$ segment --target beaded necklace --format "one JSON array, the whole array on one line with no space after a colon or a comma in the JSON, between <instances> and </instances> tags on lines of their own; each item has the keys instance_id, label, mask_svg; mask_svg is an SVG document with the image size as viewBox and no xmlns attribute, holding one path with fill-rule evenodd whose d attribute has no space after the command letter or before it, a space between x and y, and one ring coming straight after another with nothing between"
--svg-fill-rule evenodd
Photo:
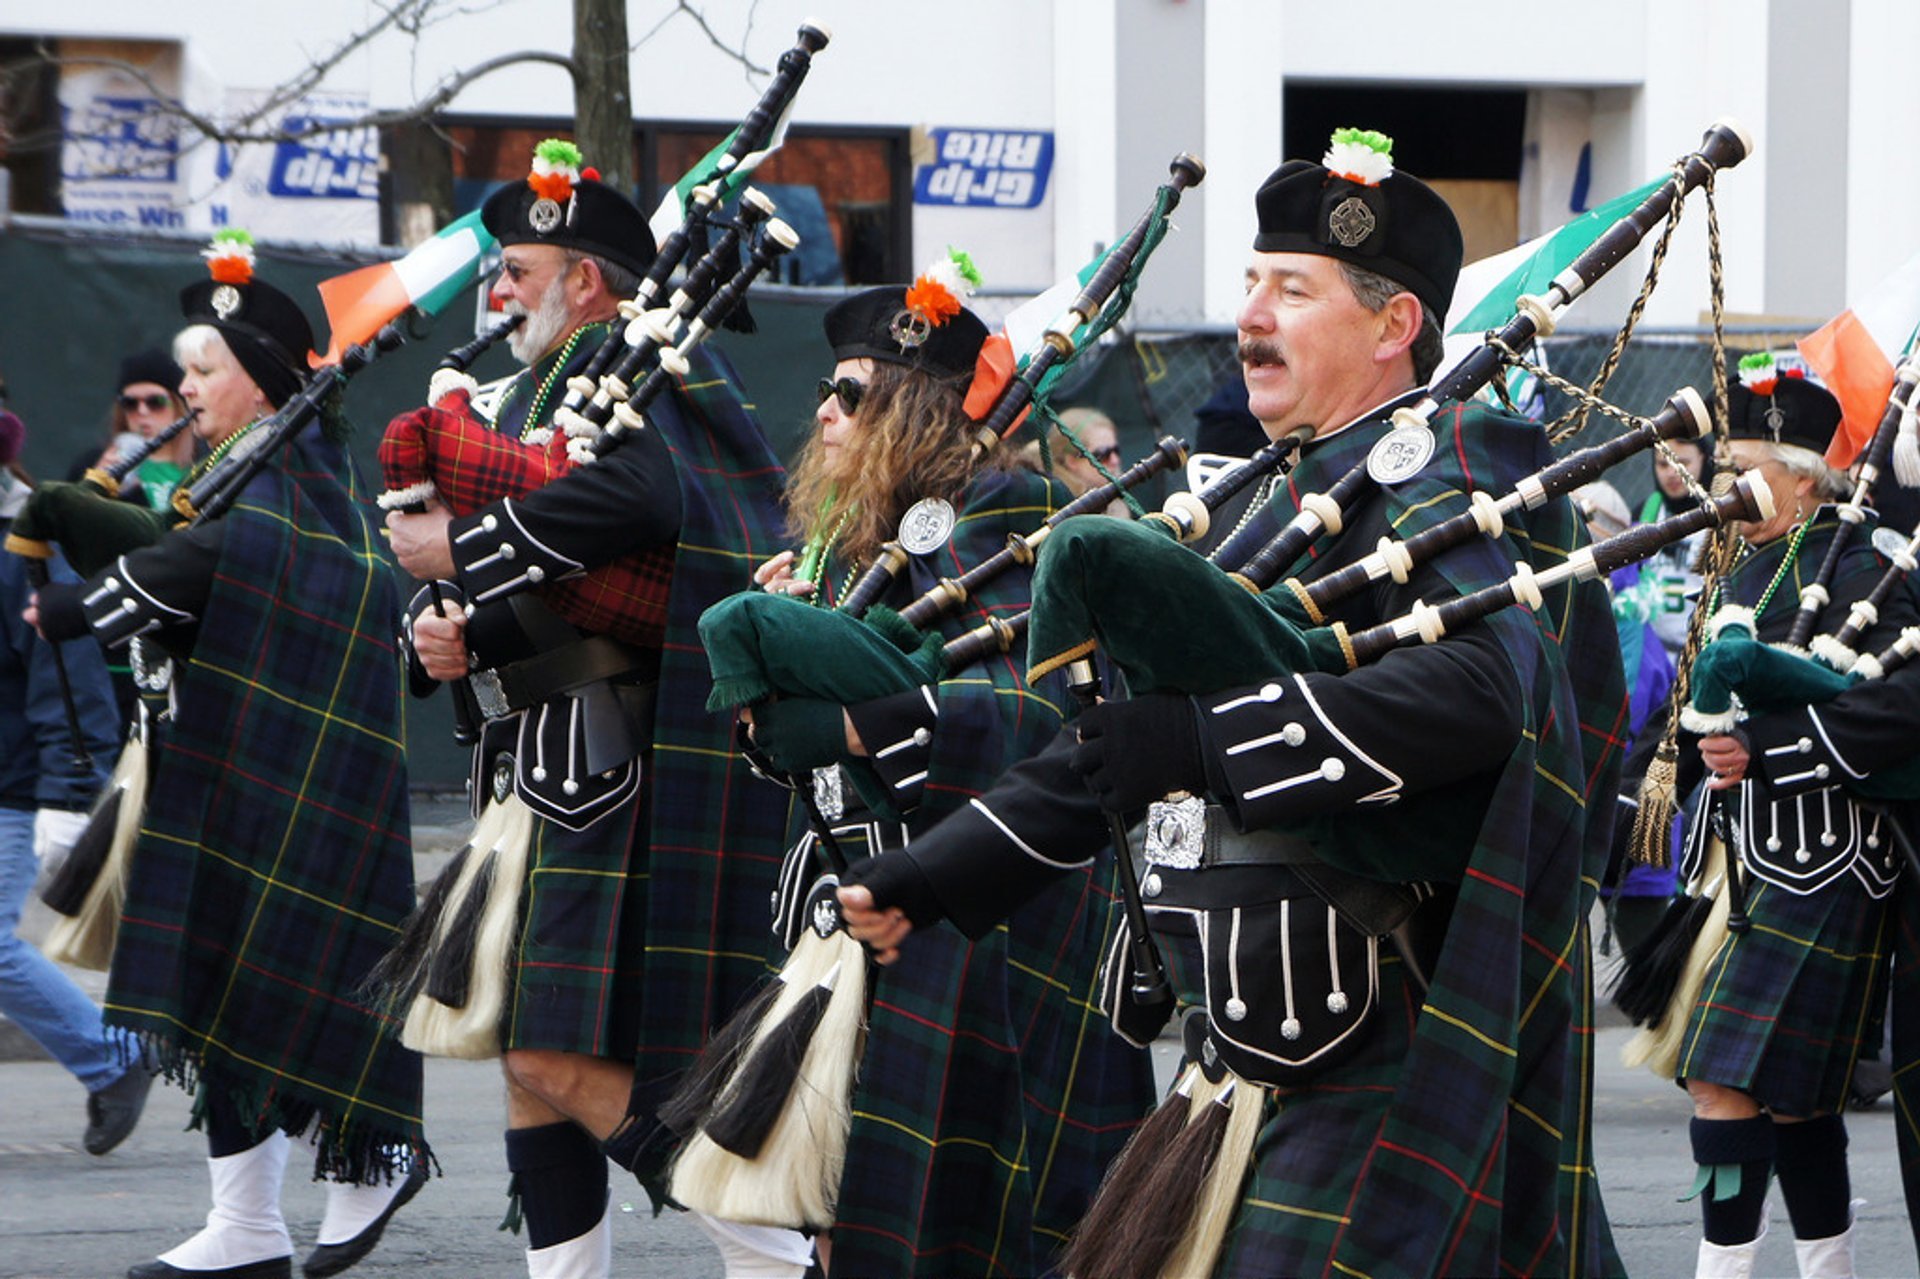
<instances>
[{"instance_id":1,"label":"beaded necklace","mask_svg":"<svg viewBox=\"0 0 1920 1279\"><path fill-rule=\"evenodd\" d=\"M590 330L606 330L609 322L601 321L584 325L573 333L561 348L548 372L539 382L532 405L523 422L521 434L523 438L531 430L537 429L541 414L553 387L559 380L576 349ZM523 384L517 379L508 392L509 402ZM532 373L531 368L528 372L529 379Z\"/></svg>"},{"instance_id":2,"label":"beaded necklace","mask_svg":"<svg viewBox=\"0 0 1920 1279\"><path fill-rule=\"evenodd\" d=\"M237 445L241 439L249 434L266 419L258 418L229 435L215 446L191 468L190 478L195 481L204 476L207 471Z\"/></svg>"},{"instance_id":3,"label":"beaded necklace","mask_svg":"<svg viewBox=\"0 0 1920 1279\"><path fill-rule=\"evenodd\" d=\"M854 511L849 507L832 526L824 536L817 535L804 550L799 564L794 571L794 578L814 583L825 569L827 559L831 549ZM827 502L833 501L830 495Z\"/></svg>"},{"instance_id":4,"label":"beaded necklace","mask_svg":"<svg viewBox=\"0 0 1920 1279\"><path fill-rule=\"evenodd\" d=\"M1756 631L1762 615L1779 587L1796 562L1798 554L1814 520L1814 514L1809 514L1795 529L1777 570L1753 610L1753 618ZM1723 589L1722 585L1716 585L1712 608L1708 611L1709 615L1718 610Z\"/></svg>"}]
</instances>

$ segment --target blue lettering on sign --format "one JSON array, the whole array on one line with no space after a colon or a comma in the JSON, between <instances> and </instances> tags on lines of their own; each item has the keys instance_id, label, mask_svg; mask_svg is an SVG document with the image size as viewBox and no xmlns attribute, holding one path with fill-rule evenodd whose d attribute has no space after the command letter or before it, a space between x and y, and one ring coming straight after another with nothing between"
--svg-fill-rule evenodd
<instances>
[{"instance_id":1,"label":"blue lettering on sign","mask_svg":"<svg viewBox=\"0 0 1920 1279\"><path fill-rule=\"evenodd\" d=\"M914 200L920 204L1009 208L1032 208L1039 204L1045 194L1052 163L1054 139L1052 132L968 129L936 129L932 131L936 160L918 169L915 180Z\"/></svg>"},{"instance_id":2,"label":"blue lettering on sign","mask_svg":"<svg viewBox=\"0 0 1920 1279\"><path fill-rule=\"evenodd\" d=\"M320 126L324 131L308 135L297 142L277 143L267 189L271 196L293 198L378 199L379 133L372 125L325 129L330 122L327 118L289 114L280 125L286 132L297 133Z\"/></svg>"},{"instance_id":3,"label":"blue lettering on sign","mask_svg":"<svg viewBox=\"0 0 1920 1279\"><path fill-rule=\"evenodd\" d=\"M130 182L173 183L178 149L176 120L160 111L158 100L148 97L95 96L80 104L62 108L62 179L71 183L108 178Z\"/></svg>"}]
</instances>

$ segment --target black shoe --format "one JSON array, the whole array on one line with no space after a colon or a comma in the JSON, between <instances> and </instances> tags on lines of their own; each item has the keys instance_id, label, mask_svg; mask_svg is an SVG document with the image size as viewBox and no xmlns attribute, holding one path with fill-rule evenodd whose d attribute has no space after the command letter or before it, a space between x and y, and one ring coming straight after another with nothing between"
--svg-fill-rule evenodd
<instances>
[{"instance_id":1,"label":"black shoe","mask_svg":"<svg viewBox=\"0 0 1920 1279\"><path fill-rule=\"evenodd\" d=\"M291 1256L210 1270L181 1269L159 1260L143 1263L128 1270L126 1279L291 1279Z\"/></svg>"},{"instance_id":2,"label":"black shoe","mask_svg":"<svg viewBox=\"0 0 1920 1279\"><path fill-rule=\"evenodd\" d=\"M135 1061L118 1080L89 1095L87 1101L88 1126L83 1137L83 1147L90 1154L98 1156L108 1153L132 1133L140 1118L154 1077L141 1062Z\"/></svg>"},{"instance_id":3,"label":"black shoe","mask_svg":"<svg viewBox=\"0 0 1920 1279\"><path fill-rule=\"evenodd\" d=\"M1892 1077L1890 1068L1886 1063L1876 1060L1864 1060L1857 1063L1850 1083L1849 1092L1852 1107L1858 1109L1870 1108L1892 1089Z\"/></svg>"},{"instance_id":4,"label":"black shoe","mask_svg":"<svg viewBox=\"0 0 1920 1279\"><path fill-rule=\"evenodd\" d=\"M319 1244L302 1262L302 1272L306 1279L320 1279L340 1273L356 1264L372 1251L392 1217L417 1194L427 1180L428 1174L425 1159L416 1156L397 1193L382 1213L351 1239L337 1244Z\"/></svg>"}]
</instances>

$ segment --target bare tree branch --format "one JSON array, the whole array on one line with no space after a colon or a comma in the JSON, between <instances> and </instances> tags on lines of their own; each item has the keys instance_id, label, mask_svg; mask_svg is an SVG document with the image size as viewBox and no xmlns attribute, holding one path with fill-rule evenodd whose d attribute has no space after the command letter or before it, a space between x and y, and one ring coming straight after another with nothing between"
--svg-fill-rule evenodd
<instances>
[{"instance_id":1,"label":"bare tree branch","mask_svg":"<svg viewBox=\"0 0 1920 1279\"><path fill-rule=\"evenodd\" d=\"M691 18L706 36L715 49L740 63L747 72L763 76L770 74L770 70L755 63L746 55L744 40L739 48L735 48L721 39L708 22L702 12L694 7L689 0L676 0L674 9L659 25L682 13ZM748 24L751 28L751 9Z\"/></svg>"}]
</instances>

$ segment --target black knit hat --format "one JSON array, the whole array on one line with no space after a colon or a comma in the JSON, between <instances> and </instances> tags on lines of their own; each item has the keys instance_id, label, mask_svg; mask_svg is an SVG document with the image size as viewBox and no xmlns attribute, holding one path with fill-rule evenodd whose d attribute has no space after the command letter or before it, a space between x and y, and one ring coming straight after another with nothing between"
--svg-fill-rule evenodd
<instances>
[{"instance_id":1,"label":"black knit hat","mask_svg":"<svg viewBox=\"0 0 1920 1279\"><path fill-rule=\"evenodd\" d=\"M166 353L156 348L150 348L125 357L121 362L116 387L122 389L129 386L142 383L157 384L176 394L183 378L182 370Z\"/></svg>"},{"instance_id":2,"label":"black knit hat","mask_svg":"<svg viewBox=\"0 0 1920 1279\"><path fill-rule=\"evenodd\" d=\"M1304 253L1337 258L1401 284L1444 321L1465 250L1459 225L1447 203L1427 185L1391 165L1391 139L1371 131L1338 129L1321 163L1292 159L1275 171L1255 193L1259 228L1252 247L1257 251Z\"/></svg>"},{"instance_id":3,"label":"black knit hat","mask_svg":"<svg viewBox=\"0 0 1920 1279\"><path fill-rule=\"evenodd\" d=\"M572 143L550 138L536 146L533 169L525 180L507 183L491 194L482 206L482 223L501 245L546 244L602 257L641 276L649 270L658 251L647 219L632 202L598 180L597 171L581 167L581 154Z\"/></svg>"},{"instance_id":4,"label":"black knit hat","mask_svg":"<svg viewBox=\"0 0 1920 1279\"><path fill-rule=\"evenodd\" d=\"M1827 389L1805 378L1798 369L1779 367L1769 355L1749 355L1740 361L1737 379L1729 384L1729 438L1758 440L1797 446L1824 456L1843 414L1839 402Z\"/></svg>"},{"instance_id":5,"label":"black knit hat","mask_svg":"<svg viewBox=\"0 0 1920 1279\"><path fill-rule=\"evenodd\" d=\"M218 231L206 253L213 277L185 287L180 294L182 314L191 323L209 325L219 331L239 363L275 408L283 406L306 380L306 358L315 344L311 325L297 304L284 292L253 276L253 239L244 231Z\"/></svg>"}]
</instances>

